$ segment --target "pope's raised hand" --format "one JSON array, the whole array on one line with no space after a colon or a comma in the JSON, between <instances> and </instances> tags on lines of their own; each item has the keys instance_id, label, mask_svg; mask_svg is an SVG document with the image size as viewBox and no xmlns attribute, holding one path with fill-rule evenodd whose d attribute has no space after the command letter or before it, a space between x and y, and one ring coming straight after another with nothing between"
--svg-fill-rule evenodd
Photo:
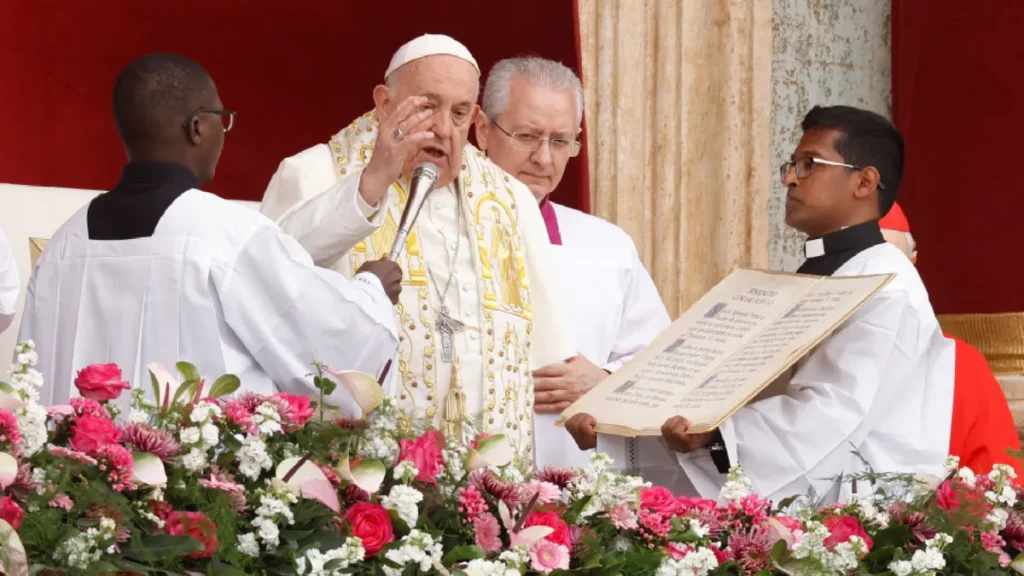
<instances>
[{"instance_id":1,"label":"pope's raised hand","mask_svg":"<svg viewBox=\"0 0 1024 576\"><path fill-rule=\"evenodd\" d=\"M596 448L597 442L596 419L588 413L579 413L570 418L565 425L566 430L570 433L580 450L588 450Z\"/></svg>"},{"instance_id":2,"label":"pope's raised hand","mask_svg":"<svg viewBox=\"0 0 1024 576\"><path fill-rule=\"evenodd\" d=\"M421 125L432 115L433 111L419 109L427 102L427 98L420 96L412 96L407 98L385 117L380 119L379 129L371 158L360 177L359 193L368 204L375 205L385 196L390 185L400 177L406 159L415 153L423 142L434 137L434 132L419 129Z\"/></svg>"}]
</instances>

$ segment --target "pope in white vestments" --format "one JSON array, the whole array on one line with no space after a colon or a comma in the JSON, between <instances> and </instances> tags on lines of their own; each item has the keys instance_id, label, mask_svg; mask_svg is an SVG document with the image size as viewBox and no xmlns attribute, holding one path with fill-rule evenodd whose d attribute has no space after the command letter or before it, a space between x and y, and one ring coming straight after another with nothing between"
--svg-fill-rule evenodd
<instances>
[{"instance_id":1,"label":"pope in white vestments","mask_svg":"<svg viewBox=\"0 0 1024 576\"><path fill-rule=\"evenodd\" d=\"M11 324L15 315L15 309L20 286L20 280L17 268L17 264L9 240L0 227L0 333L6 330Z\"/></svg>"},{"instance_id":2,"label":"pope in white vestments","mask_svg":"<svg viewBox=\"0 0 1024 576\"><path fill-rule=\"evenodd\" d=\"M319 393L312 384L313 356L334 370L348 369L377 374L396 351L397 341L390 301L377 276L364 271L353 280L316 267L298 243L261 214L196 189L211 179L234 113L224 110L211 79L199 64L176 55L151 55L133 62L121 73L114 91L115 116L130 159L116 188L94 200L60 227L45 249L29 283L20 338L35 340L44 381L42 404L66 403L75 392L71 386L78 370L95 363L117 363L125 379L149 392L148 364L155 362L171 368L179 361L191 362L208 381L228 373L238 376L243 389L268 395L279 391L312 396ZM327 400L353 417L360 412L343 385ZM123 409L131 398L125 393L118 401Z\"/></svg>"},{"instance_id":3,"label":"pope in white vestments","mask_svg":"<svg viewBox=\"0 0 1024 576\"><path fill-rule=\"evenodd\" d=\"M394 313L399 327L399 360L386 385L413 424L422 420L451 434L467 434L476 428L464 425L479 418L483 431L506 434L527 460L533 449L533 369L570 358L575 354L562 319L561 300L555 261L540 212L529 190L467 143L468 131L478 111L479 68L466 47L447 36L426 35L407 43L396 52L380 86L374 89L375 110L355 120L330 140L284 160L268 186L261 209L301 243L317 264L348 274L367 261L389 255L408 196L412 169L428 161L440 168L436 187L427 197L398 262L404 271L404 289Z\"/></svg>"},{"instance_id":4,"label":"pope in white vestments","mask_svg":"<svg viewBox=\"0 0 1024 576\"><path fill-rule=\"evenodd\" d=\"M536 456L538 466L584 466L593 452L580 450L566 430L554 425L565 408L648 345L670 322L666 309L629 236L617 226L599 218L552 202L548 198L560 182L570 158L577 156L583 109L582 85L574 72L559 62L534 57L499 60L489 71L483 97L483 111L476 123L477 140L490 159L528 186L539 204L558 261L565 307L570 319L577 355L569 361L546 366L534 372L537 418L534 429L540 442Z\"/></svg>"},{"instance_id":5,"label":"pope in white vestments","mask_svg":"<svg viewBox=\"0 0 1024 576\"><path fill-rule=\"evenodd\" d=\"M579 414L567 424L583 447L596 436L596 447L653 481L682 492L714 499L725 482L730 466L740 465L757 493L775 501L812 492L826 503L842 500L854 492L869 493L872 489L850 478L868 471L924 474L941 478L948 452L953 394L954 351L952 343L943 337L923 285L912 264L896 247L886 244L876 221L895 200L903 172L903 139L887 119L869 112L842 106L812 109L803 123L804 137L781 173L788 190L786 223L812 236L804 248L808 259L798 272L816 275L895 274L892 280L795 366L788 381L782 380L751 403L739 409L714 433L688 434L685 414L669 419L662 428L662 438L634 440L595 434L593 417Z\"/></svg>"}]
</instances>

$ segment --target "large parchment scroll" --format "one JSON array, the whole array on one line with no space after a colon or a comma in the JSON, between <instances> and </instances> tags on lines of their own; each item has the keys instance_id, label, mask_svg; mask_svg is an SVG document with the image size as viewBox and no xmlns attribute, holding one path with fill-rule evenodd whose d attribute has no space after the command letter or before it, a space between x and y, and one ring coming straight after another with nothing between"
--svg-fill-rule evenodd
<instances>
[{"instance_id":1,"label":"large parchment scroll","mask_svg":"<svg viewBox=\"0 0 1024 576\"><path fill-rule=\"evenodd\" d=\"M628 437L660 435L661 425L669 418L679 414L691 420L693 433L712 431L804 356L892 279L892 275L849 277L822 277L743 269L731 274L682 315L644 351L563 412L561 423L578 413L590 413L598 422L598 432Z\"/></svg>"}]
</instances>

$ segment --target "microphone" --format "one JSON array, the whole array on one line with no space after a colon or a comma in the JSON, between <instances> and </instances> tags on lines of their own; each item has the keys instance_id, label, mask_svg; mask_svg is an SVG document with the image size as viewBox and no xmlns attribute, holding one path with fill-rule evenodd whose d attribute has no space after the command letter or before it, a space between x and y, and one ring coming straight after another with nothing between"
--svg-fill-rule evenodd
<instances>
[{"instance_id":1,"label":"microphone","mask_svg":"<svg viewBox=\"0 0 1024 576\"><path fill-rule=\"evenodd\" d=\"M399 227L394 243L388 256L389 260L396 261L405 247L407 238L427 196L433 189L439 175L439 169L434 163L426 162L414 168L411 177L411 182L408 200L401 216Z\"/></svg>"}]
</instances>

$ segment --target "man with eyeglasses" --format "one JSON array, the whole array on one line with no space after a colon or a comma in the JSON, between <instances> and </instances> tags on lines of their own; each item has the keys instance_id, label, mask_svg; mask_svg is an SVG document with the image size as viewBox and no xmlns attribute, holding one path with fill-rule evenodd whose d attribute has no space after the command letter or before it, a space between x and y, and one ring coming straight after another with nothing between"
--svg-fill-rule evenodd
<instances>
[{"instance_id":1,"label":"man with eyeglasses","mask_svg":"<svg viewBox=\"0 0 1024 576\"><path fill-rule=\"evenodd\" d=\"M284 160L268 186L261 209L297 238L318 264L348 274L364 261L389 255L408 196L411 172L428 161L438 166L437 184L426 198L399 260L408 282L395 313L401 331L398 368L385 385L406 417L406 423L439 428L454 439L481 432L506 434L523 464L533 463L533 369L569 358L575 354L563 316L560 284L549 280L558 273L540 212L529 190L466 141L479 109L480 70L469 49L451 37L428 34L412 40L396 50L380 84L373 89L374 110L353 121L330 140Z\"/></svg>"},{"instance_id":2,"label":"man with eyeglasses","mask_svg":"<svg viewBox=\"0 0 1024 576\"><path fill-rule=\"evenodd\" d=\"M591 453L579 450L568 433L554 424L563 410L650 343L670 322L666 309L629 236L617 226L599 218L553 203L548 198L561 180L569 160L578 154L583 107L582 85L574 72L561 63L536 57L502 59L490 69L483 95L483 112L476 121L477 142L493 162L528 186L539 204L558 259L560 279L578 353L568 361L551 364L534 371L537 448L537 466L585 466Z\"/></svg>"},{"instance_id":3,"label":"man with eyeglasses","mask_svg":"<svg viewBox=\"0 0 1024 576\"><path fill-rule=\"evenodd\" d=\"M179 361L191 362L206 379L230 373L239 377L242 389L269 395L280 391L304 395L317 394L310 376L314 354L330 368L380 372L398 348L387 286L396 297L402 272L391 262L372 262L352 282L333 272L318 269L298 243L257 212L198 190L212 179L234 114L224 108L212 79L199 63L173 54L153 54L134 61L120 73L113 91L113 113L129 161L117 186L99 196L60 227L43 252L29 283L19 339L34 339L44 382L41 401L44 405L67 403L76 371L94 363L118 363L126 380L152 395L147 365L154 362L170 367ZM359 415L358 405L342 386L328 400L351 416ZM116 403L126 410L132 395L123 393Z\"/></svg>"},{"instance_id":4,"label":"man with eyeglasses","mask_svg":"<svg viewBox=\"0 0 1024 576\"><path fill-rule=\"evenodd\" d=\"M811 491L826 503L844 500L852 493L870 494L864 474L868 472L924 474L942 478L949 445L953 395L954 343L944 338L916 269L900 250L884 241L877 221L895 202L902 178L904 157L903 138L891 122L878 114L846 106L812 108L802 122L803 136L790 161L779 171L787 189L786 222L809 236L804 248L808 260L798 270L805 274L845 276L895 274L894 278L794 367L787 381L737 411L715 432L688 434L690 423L683 413L664 422L661 438L635 442L637 468L666 473L674 459L678 470L667 475L677 490L714 498L725 484L730 467L740 465L756 491L774 501ZM596 423L590 415L577 415L566 424L581 447L597 444ZM622 455L624 441L602 435L599 449Z\"/></svg>"}]
</instances>

